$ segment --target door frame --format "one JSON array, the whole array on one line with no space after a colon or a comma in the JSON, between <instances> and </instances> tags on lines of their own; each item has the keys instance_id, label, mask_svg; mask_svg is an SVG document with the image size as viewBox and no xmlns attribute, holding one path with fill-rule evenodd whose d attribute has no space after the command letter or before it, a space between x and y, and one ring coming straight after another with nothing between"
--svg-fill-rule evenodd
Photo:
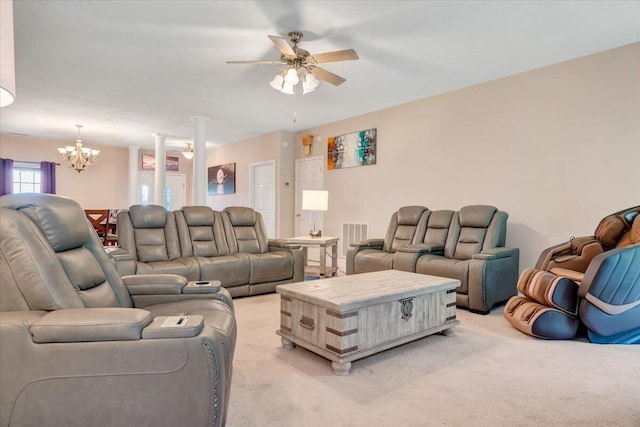
<instances>
[{"instance_id":1,"label":"door frame","mask_svg":"<svg viewBox=\"0 0 640 427\"><path fill-rule=\"evenodd\" d=\"M280 231L279 210L276 202L278 197L277 192L278 192L276 164L276 160L269 160L249 164L250 179L249 196L249 206L253 209L255 209L255 205L256 181L255 183L256 176L255 171L259 166L272 165L274 188L273 201L275 225L274 233L275 237L280 235Z\"/></svg>"}]
</instances>

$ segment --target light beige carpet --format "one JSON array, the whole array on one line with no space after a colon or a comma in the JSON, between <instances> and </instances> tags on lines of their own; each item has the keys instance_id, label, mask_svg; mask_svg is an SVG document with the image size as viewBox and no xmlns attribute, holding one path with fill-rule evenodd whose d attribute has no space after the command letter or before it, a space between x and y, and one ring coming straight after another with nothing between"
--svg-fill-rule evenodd
<instances>
[{"instance_id":1,"label":"light beige carpet","mask_svg":"<svg viewBox=\"0 0 640 427\"><path fill-rule=\"evenodd\" d=\"M461 322L452 338L435 335L353 362L350 376L334 376L329 361L300 347L290 350L283 349L275 332L279 326L279 294L235 299L238 333L227 425L232 427L265 426L604 426L640 426L640 346L596 345L583 341L545 341L529 337L513 329L502 316L502 305L484 317L459 308L457 315Z\"/></svg>"}]
</instances>

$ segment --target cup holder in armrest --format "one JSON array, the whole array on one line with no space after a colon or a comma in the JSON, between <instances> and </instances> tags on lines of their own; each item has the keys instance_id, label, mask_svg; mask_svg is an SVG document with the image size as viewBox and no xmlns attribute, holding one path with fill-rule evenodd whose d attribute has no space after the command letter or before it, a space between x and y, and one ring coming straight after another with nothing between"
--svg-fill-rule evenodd
<instances>
[{"instance_id":1,"label":"cup holder in armrest","mask_svg":"<svg viewBox=\"0 0 640 427\"><path fill-rule=\"evenodd\" d=\"M221 282L217 280L213 280L211 281L194 281L188 282L186 286L182 290L183 294L205 294L216 293L220 290Z\"/></svg>"},{"instance_id":2,"label":"cup holder in armrest","mask_svg":"<svg viewBox=\"0 0 640 427\"><path fill-rule=\"evenodd\" d=\"M179 338L195 337L201 332L204 323L202 315L182 315L180 316L158 316L146 327L142 330L142 339Z\"/></svg>"}]
</instances>

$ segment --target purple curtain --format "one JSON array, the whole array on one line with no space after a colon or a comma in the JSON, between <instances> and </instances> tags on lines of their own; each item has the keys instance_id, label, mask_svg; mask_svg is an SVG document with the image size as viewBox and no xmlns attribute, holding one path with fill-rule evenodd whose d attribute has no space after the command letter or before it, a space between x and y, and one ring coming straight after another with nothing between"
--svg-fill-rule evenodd
<instances>
[{"instance_id":1,"label":"purple curtain","mask_svg":"<svg viewBox=\"0 0 640 427\"><path fill-rule=\"evenodd\" d=\"M44 161L40 163L41 177L41 193L56 194L56 163L52 162L46 162Z\"/></svg>"},{"instance_id":2,"label":"purple curtain","mask_svg":"<svg viewBox=\"0 0 640 427\"><path fill-rule=\"evenodd\" d=\"M11 194L13 191L13 159L4 159L0 158L0 195Z\"/></svg>"}]
</instances>

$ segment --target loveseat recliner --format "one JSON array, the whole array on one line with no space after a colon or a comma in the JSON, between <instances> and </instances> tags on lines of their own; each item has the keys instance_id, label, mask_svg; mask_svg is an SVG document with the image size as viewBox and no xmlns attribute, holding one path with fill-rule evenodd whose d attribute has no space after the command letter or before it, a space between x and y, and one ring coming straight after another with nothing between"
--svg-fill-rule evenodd
<instances>
[{"instance_id":1,"label":"loveseat recliner","mask_svg":"<svg viewBox=\"0 0 640 427\"><path fill-rule=\"evenodd\" d=\"M273 292L278 284L302 281L304 277L304 262L301 246L274 239L268 239L261 214L248 207L229 207L217 212L206 206L190 206L168 213L163 207L154 205L135 205L117 215L120 249L109 249L109 254L121 275L141 274L179 274L190 280L219 280L233 297L244 296Z\"/></svg>"},{"instance_id":2,"label":"loveseat recliner","mask_svg":"<svg viewBox=\"0 0 640 427\"><path fill-rule=\"evenodd\" d=\"M173 275L119 276L79 204L67 198L45 194L14 194L0 197L0 426L62 425L67 426L143 425L148 426L222 426L225 422L229 397L236 335L236 326L231 295L215 283L190 283L182 276Z\"/></svg>"},{"instance_id":3,"label":"loveseat recliner","mask_svg":"<svg viewBox=\"0 0 640 427\"><path fill-rule=\"evenodd\" d=\"M415 226L416 233L410 240L405 237L403 243L392 256L392 260L388 265L378 264L377 269L393 269L452 278L460 280L461 284L456 290L457 306L467 308L474 312L485 314L496 304L516 295L516 286L518 275L519 249L505 247L508 214L492 206L482 205L472 205L461 208L458 212L449 210L425 211L420 214L420 219ZM375 239L352 245L347 254L347 274L355 274L372 270L364 268L374 265L366 260ZM393 247L392 239L394 235L387 233L384 244L388 247ZM392 216L392 224L406 208L406 206ZM378 250L385 250L380 246L378 240Z\"/></svg>"},{"instance_id":4,"label":"loveseat recliner","mask_svg":"<svg viewBox=\"0 0 640 427\"><path fill-rule=\"evenodd\" d=\"M518 282L518 289L521 294L510 299L505 306L504 317L515 328L531 336L548 339L574 339L581 325L586 326L589 340L598 343L640 343L640 223L638 219L640 207L634 207L609 215L601 220L592 236L579 237L544 250L538 260L535 267L524 270Z\"/></svg>"}]
</instances>

